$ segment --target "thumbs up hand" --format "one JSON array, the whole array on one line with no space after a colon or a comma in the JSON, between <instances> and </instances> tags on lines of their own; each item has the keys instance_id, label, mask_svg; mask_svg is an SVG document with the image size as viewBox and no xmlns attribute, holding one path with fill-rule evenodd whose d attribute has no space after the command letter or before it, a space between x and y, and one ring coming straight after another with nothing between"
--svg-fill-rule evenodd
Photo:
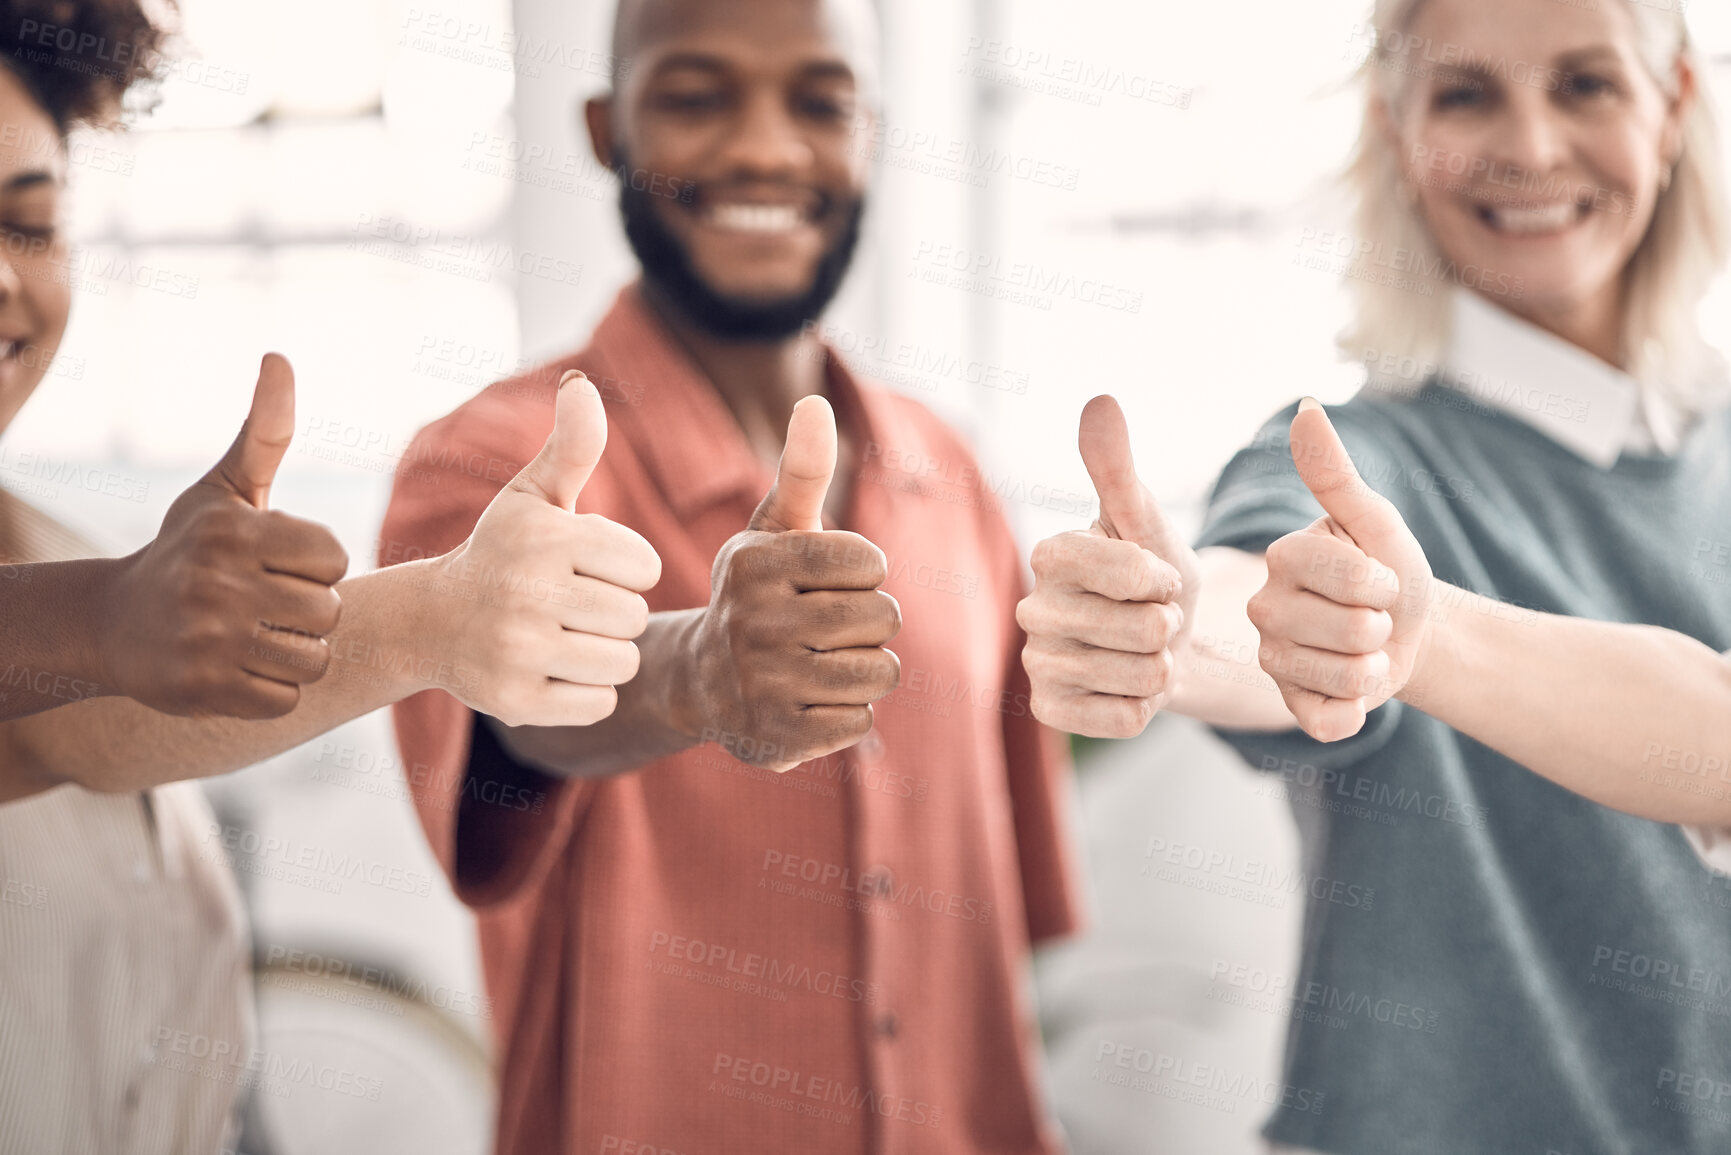
<instances>
[{"instance_id":1,"label":"thumbs up hand","mask_svg":"<svg viewBox=\"0 0 1731 1155\"><path fill-rule=\"evenodd\" d=\"M294 375L288 361L274 354L265 356L249 414L237 439L219 463L172 504L153 543L121 562L106 593L97 636L98 662L107 686L165 714L266 719L290 713L299 702L300 687L322 678L331 656L323 637L336 628L341 602L333 587L347 571L347 555L328 529L267 509L270 488L294 432Z\"/></svg>"},{"instance_id":2,"label":"thumbs up hand","mask_svg":"<svg viewBox=\"0 0 1731 1155\"><path fill-rule=\"evenodd\" d=\"M636 676L640 657L634 641L646 629L650 613L642 594L659 582L661 562L653 547L635 531L596 515L577 515L574 508L606 445L608 424L600 394L582 373L572 370L563 378L557 395L554 428L539 454L492 500L465 543L437 560L432 591L453 596L426 599L436 605L426 632L437 644L425 647L437 667L423 683L450 691L468 706L513 727L590 725L611 715L617 704L616 687Z\"/></svg>"},{"instance_id":3,"label":"thumbs up hand","mask_svg":"<svg viewBox=\"0 0 1731 1155\"><path fill-rule=\"evenodd\" d=\"M807 397L794 408L775 484L746 527L723 546L712 566L712 600L689 636L687 660L671 685L669 716L674 728L699 741L716 741L741 760L780 771L855 744L872 728L872 703L890 694L899 683L899 660L886 646L901 629L898 603L879 588L888 575L884 553L860 535L822 529L823 504L836 466L837 436L832 409L822 397Z\"/></svg>"},{"instance_id":4,"label":"thumbs up hand","mask_svg":"<svg viewBox=\"0 0 1731 1155\"><path fill-rule=\"evenodd\" d=\"M1260 660L1303 730L1320 741L1337 741L1358 733L1369 712L1406 689L1429 639L1432 618L1430 600L1435 585L1425 553L1393 505L1363 482L1321 405L1308 398L1301 404L1291 430L1291 450L1301 478L1325 510L1325 516L1305 529L1278 540L1267 550L1268 583L1248 603L1249 616L1261 635Z\"/></svg>"},{"instance_id":5,"label":"thumbs up hand","mask_svg":"<svg viewBox=\"0 0 1731 1155\"><path fill-rule=\"evenodd\" d=\"M1059 535L1041 542L1033 552L1034 590L1018 606L1018 621L1029 638L1022 657L1032 684L1032 712L1046 724L1085 736L1123 738L1138 735L1171 695L1176 667L1174 652L1185 637L1200 589L1196 555L1170 525L1135 472L1124 415L1114 398L1102 395L1084 407L1078 443L1101 503L1100 517L1090 530Z\"/></svg>"}]
</instances>

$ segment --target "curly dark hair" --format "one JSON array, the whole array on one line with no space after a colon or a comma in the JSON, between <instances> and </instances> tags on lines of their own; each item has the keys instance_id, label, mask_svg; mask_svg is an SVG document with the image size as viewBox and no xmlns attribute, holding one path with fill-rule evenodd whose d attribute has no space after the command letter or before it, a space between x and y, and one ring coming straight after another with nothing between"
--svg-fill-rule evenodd
<instances>
[{"instance_id":1,"label":"curly dark hair","mask_svg":"<svg viewBox=\"0 0 1731 1155\"><path fill-rule=\"evenodd\" d=\"M164 65L164 46L172 32L164 22L176 12L174 0L0 0L0 61L16 75L49 114L63 135L79 125L111 127L119 123L126 94L137 85L154 86Z\"/></svg>"}]
</instances>

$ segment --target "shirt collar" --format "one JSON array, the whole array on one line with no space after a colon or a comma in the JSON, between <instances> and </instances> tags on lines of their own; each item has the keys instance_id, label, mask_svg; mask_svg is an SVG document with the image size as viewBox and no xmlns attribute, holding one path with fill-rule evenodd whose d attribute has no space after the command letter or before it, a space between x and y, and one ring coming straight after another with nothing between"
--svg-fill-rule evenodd
<instances>
[{"instance_id":1,"label":"shirt collar","mask_svg":"<svg viewBox=\"0 0 1731 1155\"><path fill-rule=\"evenodd\" d=\"M1568 342L1521 319L1469 291L1453 292L1453 327L1440 381L1485 406L1510 414L1602 469L1611 468L1626 450L1652 448L1664 453L1676 452L1684 416L1666 408L1652 391L1643 391L1634 378Z\"/></svg>"},{"instance_id":2,"label":"shirt collar","mask_svg":"<svg viewBox=\"0 0 1731 1155\"><path fill-rule=\"evenodd\" d=\"M644 403L617 416L641 424L633 444L669 506L686 521L727 500L758 502L774 482L774 472L759 459L710 380L688 356L643 299L639 283L624 288L595 331L589 351L606 373L617 376L627 396L642 391ZM826 392L841 422L853 421L862 444L875 441L889 416L882 399L861 387L843 362L826 344ZM614 391L602 388L603 397Z\"/></svg>"}]
</instances>

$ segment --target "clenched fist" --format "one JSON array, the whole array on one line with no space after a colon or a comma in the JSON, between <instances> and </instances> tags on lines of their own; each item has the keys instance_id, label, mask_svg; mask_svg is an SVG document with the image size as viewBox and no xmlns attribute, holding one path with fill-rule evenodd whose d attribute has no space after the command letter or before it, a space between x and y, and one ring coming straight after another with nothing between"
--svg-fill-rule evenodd
<instances>
[{"instance_id":1,"label":"clenched fist","mask_svg":"<svg viewBox=\"0 0 1731 1155\"><path fill-rule=\"evenodd\" d=\"M325 638L337 625L341 602L333 587L347 571L347 554L328 529L266 508L270 489L294 431L294 377L288 362L275 354L265 356L248 418L223 460L172 504L154 542L119 562L105 589L94 645L105 685L165 714L269 719L290 713L300 701L300 687L323 677L331 657Z\"/></svg>"},{"instance_id":2,"label":"clenched fist","mask_svg":"<svg viewBox=\"0 0 1731 1155\"><path fill-rule=\"evenodd\" d=\"M433 562L435 589L467 591L474 596L440 598L427 649L452 667L473 672L458 686L443 685L467 705L510 726L556 727L592 724L611 715L617 704L616 686L635 677L640 657L634 641L648 625L648 606L641 594L660 580L660 557L640 534L600 516L575 514L576 502L605 449L608 423L599 393L582 373L567 372L558 392L554 428L539 454L488 505L465 544Z\"/></svg>"},{"instance_id":3,"label":"clenched fist","mask_svg":"<svg viewBox=\"0 0 1731 1155\"><path fill-rule=\"evenodd\" d=\"M895 600L879 588L888 575L883 551L857 534L822 529L823 504L836 466L837 436L832 408L822 397L808 397L794 408L775 484L743 531L724 544L712 567L712 600L690 637L688 660L671 688L670 718L675 728L698 740L719 740L741 759L779 771L856 744L872 728L872 703L892 693L899 683L899 660L886 646L900 630L900 610Z\"/></svg>"},{"instance_id":4,"label":"clenched fist","mask_svg":"<svg viewBox=\"0 0 1731 1155\"><path fill-rule=\"evenodd\" d=\"M1033 713L1046 724L1086 736L1124 738L1139 734L1170 695L1174 685L1175 651L1186 634L1200 588L1196 555L1168 523L1135 472L1124 415L1114 398L1102 395L1089 403L1082 415L1078 445L1101 502L1100 518L1088 531L1062 534L1039 543L1033 554L1034 590L1018 605L1017 620L1029 637L1022 657L1031 680Z\"/></svg>"},{"instance_id":5,"label":"clenched fist","mask_svg":"<svg viewBox=\"0 0 1731 1155\"><path fill-rule=\"evenodd\" d=\"M1291 450L1300 476L1327 514L1305 529L1279 539L1267 550L1268 581L1248 603L1249 616L1261 635L1260 660L1303 730L1320 741L1338 741L1360 731L1368 713L1404 690L1429 637L1431 623L1430 598L1435 586L1425 553L1393 505L1363 482L1321 405L1306 398L1291 428Z\"/></svg>"}]
</instances>

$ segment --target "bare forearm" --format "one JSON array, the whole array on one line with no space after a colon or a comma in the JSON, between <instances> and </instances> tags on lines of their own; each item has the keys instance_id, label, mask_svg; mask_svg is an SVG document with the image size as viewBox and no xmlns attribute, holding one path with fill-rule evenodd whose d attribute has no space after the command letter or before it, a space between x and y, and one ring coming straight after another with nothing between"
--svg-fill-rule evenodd
<instances>
[{"instance_id":1,"label":"bare forearm","mask_svg":"<svg viewBox=\"0 0 1731 1155\"><path fill-rule=\"evenodd\" d=\"M636 677L618 688L618 705L609 717L592 725L577 727L509 727L489 720L502 744L515 757L545 773L563 777L602 777L629 772L702 743L706 738L687 721L673 717L676 680L688 676L692 634L705 610L698 609L652 614L646 632L636 640L642 660Z\"/></svg>"},{"instance_id":2,"label":"bare forearm","mask_svg":"<svg viewBox=\"0 0 1731 1155\"><path fill-rule=\"evenodd\" d=\"M431 575L423 563L413 563L343 582L338 586L344 605L341 624L328 638L333 657L325 677L303 688L299 705L285 717L266 721L171 717L119 697L90 701L0 724L0 803L71 781L103 793L136 790L170 781L218 774L244 767L301 744L337 726L442 681L453 684L470 675L443 667L440 654L418 652L416 639L426 636L415 616L439 601L424 588Z\"/></svg>"},{"instance_id":3,"label":"bare forearm","mask_svg":"<svg viewBox=\"0 0 1731 1155\"><path fill-rule=\"evenodd\" d=\"M1598 622L1531 612L1439 585L1432 644L1401 697L1431 715L1570 790L1610 807L1657 821L1731 827L1731 664L1710 648L1682 634L1654 627Z\"/></svg>"},{"instance_id":4,"label":"bare forearm","mask_svg":"<svg viewBox=\"0 0 1731 1155\"><path fill-rule=\"evenodd\" d=\"M1196 619L1175 656L1178 667L1178 687L1168 708L1212 725L1239 730L1277 732L1292 729L1297 725L1273 681L1258 664L1259 633L1246 614L1246 603L1265 583L1267 572L1263 556L1233 549L1217 548L1198 552L1203 585L1196 611Z\"/></svg>"},{"instance_id":5,"label":"bare forearm","mask_svg":"<svg viewBox=\"0 0 1731 1155\"><path fill-rule=\"evenodd\" d=\"M94 632L114 562L105 558L65 562L0 566L0 654L0 722L113 693L104 683Z\"/></svg>"}]
</instances>

